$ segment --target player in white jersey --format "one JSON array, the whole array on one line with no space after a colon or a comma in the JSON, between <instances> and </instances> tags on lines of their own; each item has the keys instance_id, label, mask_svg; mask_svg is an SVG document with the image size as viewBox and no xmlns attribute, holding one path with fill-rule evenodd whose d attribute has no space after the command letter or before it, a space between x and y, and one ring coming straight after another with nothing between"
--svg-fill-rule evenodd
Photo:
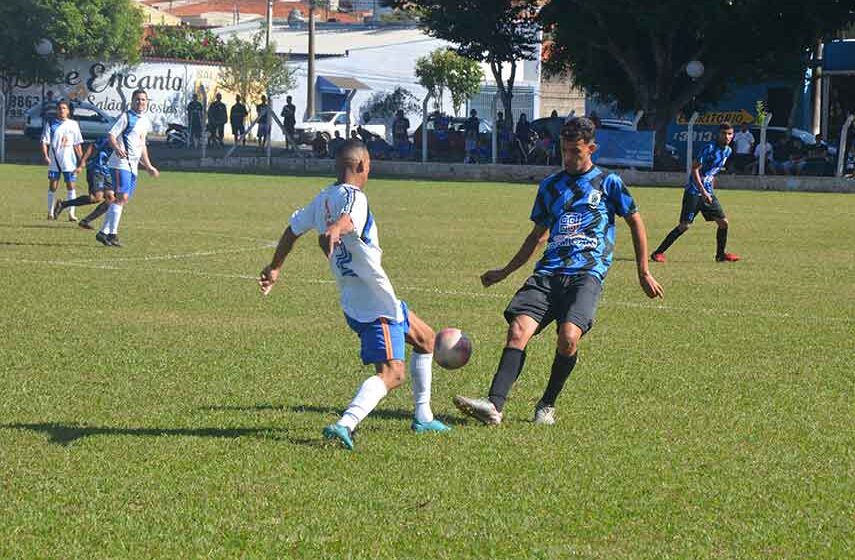
<instances>
[{"instance_id":1,"label":"player in white jersey","mask_svg":"<svg viewBox=\"0 0 855 560\"><path fill-rule=\"evenodd\" d=\"M411 427L416 433L449 431L449 427L434 418L430 405L434 330L417 316L398 298L381 264L381 252L376 225L363 190L370 172L370 156L364 144L357 140L349 140L339 149L336 160L337 182L324 189L306 206L294 212L269 265L262 270L258 281L263 294L268 294L279 277L284 261L299 237L312 229L317 229L340 293L340 302L348 324L360 337L362 363L375 365L376 374L364 381L351 403L337 422L324 428L323 436L336 440L348 449L353 449L352 434L357 425L373 410L389 391L401 385L405 377L405 342L413 347L409 365L416 412Z\"/></svg>"},{"instance_id":2,"label":"player in white jersey","mask_svg":"<svg viewBox=\"0 0 855 560\"><path fill-rule=\"evenodd\" d=\"M124 207L134 193L137 183L138 165L142 164L152 176L157 177L160 173L150 162L146 145L146 137L151 128L151 124L146 114L148 100L146 92L142 90L137 90L132 93L131 109L123 113L117 120L107 135L114 152L108 162L115 192L107 191L106 196L111 202L102 228L96 235L96 240L107 246L122 247L117 236L118 227Z\"/></svg>"},{"instance_id":3,"label":"player in white jersey","mask_svg":"<svg viewBox=\"0 0 855 560\"><path fill-rule=\"evenodd\" d=\"M77 175L80 171L78 164L82 159L82 147L83 139L78 123L70 118L71 112L69 103L61 100L57 105L56 118L51 118L45 123L41 140L42 153L45 161L49 167L48 177L49 181L48 200L48 219L55 219L54 208L54 197L61 177L64 178L67 190L67 201L76 198L76 185ZM69 211L69 221L77 221L73 211Z\"/></svg>"}]
</instances>

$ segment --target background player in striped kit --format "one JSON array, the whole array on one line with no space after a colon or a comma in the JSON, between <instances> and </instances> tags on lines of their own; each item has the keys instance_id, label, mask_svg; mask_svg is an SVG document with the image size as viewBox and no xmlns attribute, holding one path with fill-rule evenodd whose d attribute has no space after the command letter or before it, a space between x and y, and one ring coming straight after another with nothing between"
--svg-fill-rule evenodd
<instances>
[{"instance_id":1,"label":"background player in striped kit","mask_svg":"<svg viewBox=\"0 0 855 560\"><path fill-rule=\"evenodd\" d=\"M87 182L89 193L65 202L57 200L54 207L54 216L58 217L64 209L93 204L99 204L93 211L79 222L79 226L84 229L92 229L90 222L98 218L107 211L109 204L104 198L104 190L109 191L111 199L113 188L109 168L107 163L112 153L112 148L106 136L98 139L94 142L88 143L83 151L83 156L78 165L77 174L85 165Z\"/></svg>"}]
</instances>

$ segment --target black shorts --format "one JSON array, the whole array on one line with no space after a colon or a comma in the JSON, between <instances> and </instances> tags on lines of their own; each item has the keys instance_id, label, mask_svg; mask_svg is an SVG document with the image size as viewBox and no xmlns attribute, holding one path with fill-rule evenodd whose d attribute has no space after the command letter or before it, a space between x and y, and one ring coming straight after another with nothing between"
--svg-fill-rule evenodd
<instances>
[{"instance_id":1,"label":"black shorts","mask_svg":"<svg viewBox=\"0 0 855 560\"><path fill-rule=\"evenodd\" d=\"M699 212L701 213L706 221L712 221L718 219L723 219L726 217L723 209L715 194L712 195L712 200L709 204L700 194L692 194L688 191L684 191L680 219L680 223L692 223Z\"/></svg>"},{"instance_id":2,"label":"black shorts","mask_svg":"<svg viewBox=\"0 0 855 560\"><path fill-rule=\"evenodd\" d=\"M595 313L602 290L602 283L594 276L586 274L569 276L563 275L551 276L531 275L516 293L504 312L506 319L510 324L517 315L527 315L539 323L537 333L554 321L560 324L568 322L575 324L586 334L593 326Z\"/></svg>"},{"instance_id":3,"label":"black shorts","mask_svg":"<svg viewBox=\"0 0 855 560\"><path fill-rule=\"evenodd\" d=\"M246 131L245 132L245 127L243 123L232 123L231 126L232 132L234 136L244 135Z\"/></svg>"},{"instance_id":4,"label":"black shorts","mask_svg":"<svg viewBox=\"0 0 855 560\"><path fill-rule=\"evenodd\" d=\"M87 168L86 176L89 194L94 197L98 192L102 192L105 190L112 190L112 185L109 177Z\"/></svg>"}]
</instances>

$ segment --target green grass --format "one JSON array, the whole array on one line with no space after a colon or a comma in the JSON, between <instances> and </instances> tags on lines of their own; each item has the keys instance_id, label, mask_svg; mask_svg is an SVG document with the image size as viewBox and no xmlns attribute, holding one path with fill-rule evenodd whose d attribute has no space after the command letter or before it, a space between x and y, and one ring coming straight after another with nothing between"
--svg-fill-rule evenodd
<instances>
[{"instance_id":1,"label":"green grass","mask_svg":"<svg viewBox=\"0 0 855 560\"><path fill-rule=\"evenodd\" d=\"M713 263L715 227L698 222L668 253L669 263L652 267L667 292L665 301L649 302L636 283L628 228L619 223L617 252L594 328L581 345L579 364L559 403L558 424L551 428L530 424L531 411L545 384L555 341L551 329L531 342L526 369L511 395L502 427L486 428L462 418L451 406L452 395L485 393L505 337L502 310L531 267L489 290L480 289L478 274L508 261L526 234L534 188L521 185L372 180L367 191L379 224L386 268L400 296L434 327L459 326L472 336L476 350L469 365L458 372L435 371L434 410L455 427L447 436L415 436L409 432L410 389L394 391L362 425L354 454L323 444L319 429L335 419L369 371L358 360L358 341L345 325L324 260L312 239L299 244L273 294L263 299L253 283L293 210L323 186L324 178L165 173L158 181L145 177L122 219L123 250L105 248L70 223L45 221L45 168L0 166L0 281L4 301L0 322L0 558L834 558L855 556L855 197L843 195L724 191L719 195L731 218L730 248L745 257L735 265ZM676 223L681 195L678 189L635 188L653 246Z\"/></svg>"}]
</instances>

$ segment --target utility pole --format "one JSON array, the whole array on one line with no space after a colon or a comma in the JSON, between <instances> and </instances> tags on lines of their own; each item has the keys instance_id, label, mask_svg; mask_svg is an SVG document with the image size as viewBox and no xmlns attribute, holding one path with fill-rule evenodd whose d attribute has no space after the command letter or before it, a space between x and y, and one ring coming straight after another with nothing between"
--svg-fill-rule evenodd
<instances>
[{"instance_id":1,"label":"utility pole","mask_svg":"<svg viewBox=\"0 0 855 560\"><path fill-rule=\"evenodd\" d=\"M316 0L309 0L308 42L308 59L307 70L308 76L306 118L314 117L315 111L315 98L314 94L315 78L315 14Z\"/></svg>"},{"instance_id":2,"label":"utility pole","mask_svg":"<svg viewBox=\"0 0 855 560\"><path fill-rule=\"evenodd\" d=\"M267 5L267 11L266 34L266 38L265 45L269 48L272 33L273 11L273 0L268 0Z\"/></svg>"}]
</instances>

